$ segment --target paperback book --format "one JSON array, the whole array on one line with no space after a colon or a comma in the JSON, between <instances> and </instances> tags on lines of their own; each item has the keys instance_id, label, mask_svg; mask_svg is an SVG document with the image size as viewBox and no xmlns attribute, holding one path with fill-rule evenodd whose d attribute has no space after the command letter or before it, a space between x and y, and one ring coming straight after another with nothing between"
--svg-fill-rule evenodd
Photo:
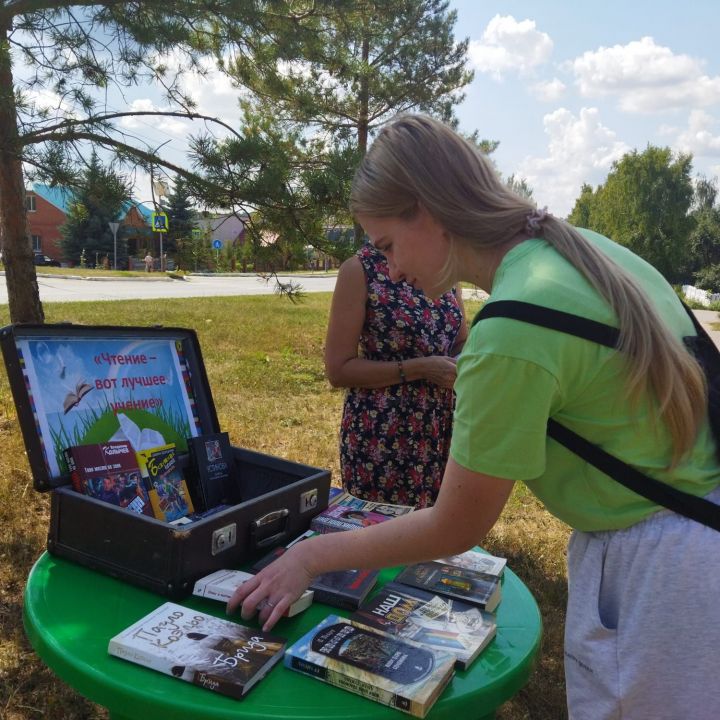
<instances>
[{"instance_id":1,"label":"paperback book","mask_svg":"<svg viewBox=\"0 0 720 720\"><path fill-rule=\"evenodd\" d=\"M76 491L135 512L153 516L148 493L141 476L134 451L127 441L113 441L102 443L67 447L64 453L70 476L72 486Z\"/></svg>"},{"instance_id":2,"label":"paperback book","mask_svg":"<svg viewBox=\"0 0 720 720\"><path fill-rule=\"evenodd\" d=\"M313 601L323 603L341 609L353 610L357 609L375 585L379 574L377 570L361 569L329 572L316 577L310 587L314 594ZM283 547L278 547L262 558L251 567L252 572L256 573L279 557L287 550ZM296 539L291 545L298 541Z\"/></svg>"},{"instance_id":3,"label":"paperback book","mask_svg":"<svg viewBox=\"0 0 720 720\"><path fill-rule=\"evenodd\" d=\"M493 556L476 547L462 553L445 558L436 560L439 562L449 564L500 577L503 573L507 563L507 559L502 557Z\"/></svg>"},{"instance_id":4,"label":"paperback book","mask_svg":"<svg viewBox=\"0 0 720 720\"><path fill-rule=\"evenodd\" d=\"M171 443L136 452L139 466L147 488L153 513L156 518L167 522L171 522L194 512L194 507L185 481L177 465L177 458L175 445Z\"/></svg>"},{"instance_id":5,"label":"paperback book","mask_svg":"<svg viewBox=\"0 0 720 720\"><path fill-rule=\"evenodd\" d=\"M109 654L237 699L244 697L283 656L287 640L233 622L168 602L112 638L108 647Z\"/></svg>"},{"instance_id":6,"label":"paperback book","mask_svg":"<svg viewBox=\"0 0 720 720\"><path fill-rule=\"evenodd\" d=\"M227 602L231 597L235 590L253 575L239 570L219 570L198 580L194 585L193 594L200 597L210 598L218 601ZM311 605L313 600L313 590L306 590L288 609L283 616L291 617L301 612Z\"/></svg>"},{"instance_id":7,"label":"paperback book","mask_svg":"<svg viewBox=\"0 0 720 720\"><path fill-rule=\"evenodd\" d=\"M407 566L395 577L395 582L422 589L445 596L459 599L472 604L488 612L494 611L501 599L501 583L499 577L440 562L432 561Z\"/></svg>"},{"instance_id":8,"label":"paperback book","mask_svg":"<svg viewBox=\"0 0 720 720\"><path fill-rule=\"evenodd\" d=\"M366 500L356 497L345 491L341 491L332 500L332 504L341 505L353 509L362 511L378 513L390 517L397 517L411 512L415 509L414 506L386 503Z\"/></svg>"},{"instance_id":9,"label":"paperback book","mask_svg":"<svg viewBox=\"0 0 720 720\"><path fill-rule=\"evenodd\" d=\"M197 510L202 511L211 509L219 505L240 502L234 491L237 486L236 465L228 433L220 432L187 438L191 471L188 475L192 497Z\"/></svg>"},{"instance_id":10,"label":"paperback book","mask_svg":"<svg viewBox=\"0 0 720 720\"><path fill-rule=\"evenodd\" d=\"M485 647L489 644L496 634L496 621L494 615L465 602L397 583L387 583L375 594L363 603L357 611L350 616L351 620L400 638L412 640L421 644L450 652L456 656L456 668L466 670Z\"/></svg>"},{"instance_id":11,"label":"paperback book","mask_svg":"<svg viewBox=\"0 0 720 720\"><path fill-rule=\"evenodd\" d=\"M327 533L350 530L354 530L386 521L396 516L379 512L375 510L367 510L346 505L338 500L334 502L313 518L310 524L310 529L317 533Z\"/></svg>"},{"instance_id":12,"label":"paperback book","mask_svg":"<svg viewBox=\"0 0 720 720\"><path fill-rule=\"evenodd\" d=\"M425 716L453 676L455 659L452 654L424 646L361 626L345 618L330 615L286 651L284 663L289 668L421 718Z\"/></svg>"}]
</instances>

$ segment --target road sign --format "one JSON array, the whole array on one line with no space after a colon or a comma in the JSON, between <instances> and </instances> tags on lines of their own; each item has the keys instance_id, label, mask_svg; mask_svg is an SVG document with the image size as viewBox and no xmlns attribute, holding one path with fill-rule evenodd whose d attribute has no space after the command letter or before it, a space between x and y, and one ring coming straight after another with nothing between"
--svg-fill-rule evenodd
<instances>
[{"instance_id":1,"label":"road sign","mask_svg":"<svg viewBox=\"0 0 720 720\"><path fill-rule=\"evenodd\" d=\"M153 212L151 218L152 216L152 225L153 231L163 233L168 231L168 218L166 213L162 212Z\"/></svg>"},{"instance_id":2,"label":"road sign","mask_svg":"<svg viewBox=\"0 0 720 720\"><path fill-rule=\"evenodd\" d=\"M222 241L217 239L216 239L212 241L212 247L217 250L221 249L222 247Z\"/></svg>"},{"instance_id":3,"label":"road sign","mask_svg":"<svg viewBox=\"0 0 720 720\"><path fill-rule=\"evenodd\" d=\"M193 239L200 239L202 238L203 232L201 228L192 228L191 233Z\"/></svg>"}]
</instances>

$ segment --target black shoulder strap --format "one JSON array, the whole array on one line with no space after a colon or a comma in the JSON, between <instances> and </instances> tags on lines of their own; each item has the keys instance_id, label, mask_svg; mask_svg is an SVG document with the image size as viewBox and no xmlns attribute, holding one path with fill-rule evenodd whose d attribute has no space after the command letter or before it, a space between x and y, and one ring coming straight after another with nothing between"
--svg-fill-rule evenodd
<instances>
[{"instance_id":1,"label":"black shoulder strap","mask_svg":"<svg viewBox=\"0 0 720 720\"><path fill-rule=\"evenodd\" d=\"M550 418L547 425L548 436L627 488L661 506L720 531L720 507L701 497L696 497L642 473L554 420ZM610 347L616 347L619 335L618 329L583 317L520 301L497 301L486 303L474 319L472 326L481 320L492 317L504 317L538 325L577 336ZM720 368L720 353L691 310L683 303L698 333L698 337L710 343L715 356Z\"/></svg>"}]
</instances>

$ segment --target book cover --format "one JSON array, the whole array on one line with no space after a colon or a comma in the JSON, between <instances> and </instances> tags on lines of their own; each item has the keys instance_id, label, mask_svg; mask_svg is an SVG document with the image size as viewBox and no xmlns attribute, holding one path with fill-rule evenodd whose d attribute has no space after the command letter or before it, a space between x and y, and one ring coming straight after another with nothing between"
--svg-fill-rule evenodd
<instances>
[{"instance_id":1,"label":"book cover","mask_svg":"<svg viewBox=\"0 0 720 720\"><path fill-rule=\"evenodd\" d=\"M494 615L465 602L397 583L388 583L362 604L358 610L349 617L353 621L399 637L450 652L456 656L456 668L465 670L496 635L496 621Z\"/></svg>"},{"instance_id":2,"label":"book cover","mask_svg":"<svg viewBox=\"0 0 720 720\"><path fill-rule=\"evenodd\" d=\"M314 594L314 602L319 602L342 609L356 610L375 585L379 574L377 570L361 569L329 572L316 577L310 587ZM263 557L252 566L252 572L256 573L279 557L285 552L286 548L278 547ZM305 539L306 533L298 539ZM288 547L298 541L294 540Z\"/></svg>"},{"instance_id":3,"label":"book cover","mask_svg":"<svg viewBox=\"0 0 720 720\"><path fill-rule=\"evenodd\" d=\"M501 583L498 577L460 567L439 562L433 561L410 565L403 569L395 578L395 582L426 590L441 595L460 599L475 605L489 612L493 611L499 603L501 598Z\"/></svg>"},{"instance_id":4,"label":"book cover","mask_svg":"<svg viewBox=\"0 0 720 720\"><path fill-rule=\"evenodd\" d=\"M294 644L286 651L284 662L287 667L341 688L403 711L416 717L424 718L454 674L455 657L449 653L427 647L361 626L345 618L330 615Z\"/></svg>"},{"instance_id":5,"label":"book cover","mask_svg":"<svg viewBox=\"0 0 720 720\"><path fill-rule=\"evenodd\" d=\"M503 573L507 563L507 559L502 557L494 556L484 551L478 547L476 547L459 554L436 560L439 562L457 566L500 577Z\"/></svg>"},{"instance_id":6,"label":"book cover","mask_svg":"<svg viewBox=\"0 0 720 720\"><path fill-rule=\"evenodd\" d=\"M331 504L344 506L352 509L369 512L377 513L391 517L397 517L412 512L415 508L415 506L386 503L366 500L356 497L345 491L341 491L331 499Z\"/></svg>"},{"instance_id":7,"label":"book cover","mask_svg":"<svg viewBox=\"0 0 720 720\"><path fill-rule=\"evenodd\" d=\"M366 510L342 504L340 501L335 501L324 510L313 518L310 524L310 529L318 533L327 533L357 529L389 520L395 516L378 512L374 510Z\"/></svg>"},{"instance_id":8,"label":"book cover","mask_svg":"<svg viewBox=\"0 0 720 720\"><path fill-rule=\"evenodd\" d=\"M147 667L233 698L242 698L282 658L287 640L173 603L167 602L111 639L108 648L109 654Z\"/></svg>"},{"instance_id":9,"label":"book cover","mask_svg":"<svg viewBox=\"0 0 720 720\"><path fill-rule=\"evenodd\" d=\"M70 472L71 484L76 491L132 511L153 516L150 502L133 449L127 440L93 444L71 446L65 450L65 458Z\"/></svg>"},{"instance_id":10,"label":"book cover","mask_svg":"<svg viewBox=\"0 0 720 720\"><path fill-rule=\"evenodd\" d=\"M240 502L234 490L237 486L236 465L228 434L224 432L220 432L193 437L187 439L192 471L187 475L194 503L198 511L209 510L219 505Z\"/></svg>"},{"instance_id":11,"label":"book cover","mask_svg":"<svg viewBox=\"0 0 720 720\"><path fill-rule=\"evenodd\" d=\"M253 575L239 570L219 570L198 580L195 584L193 590L194 595L226 602L230 599L235 590ZM284 616L291 617L301 612L311 605L313 598L313 590L307 590L285 611Z\"/></svg>"},{"instance_id":12,"label":"book cover","mask_svg":"<svg viewBox=\"0 0 720 720\"><path fill-rule=\"evenodd\" d=\"M173 443L138 451L136 455L145 484L148 489L150 501L154 516L158 519L168 522L174 521L195 511L186 483L177 466L177 461L175 445Z\"/></svg>"}]
</instances>

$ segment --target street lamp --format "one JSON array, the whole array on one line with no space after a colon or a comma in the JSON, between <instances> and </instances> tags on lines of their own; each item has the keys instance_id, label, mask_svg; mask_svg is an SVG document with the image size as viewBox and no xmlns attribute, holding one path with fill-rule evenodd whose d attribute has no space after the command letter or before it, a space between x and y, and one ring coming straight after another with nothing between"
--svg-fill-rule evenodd
<instances>
[{"instance_id":1,"label":"street lamp","mask_svg":"<svg viewBox=\"0 0 720 720\"><path fill-rule=\"evenodd\" d=\"M113 234L114 240L114 250L113 269L117 271L117 233L119 226L119 222L108 222L109 226Z\"/></svg>"}]
</instances>

